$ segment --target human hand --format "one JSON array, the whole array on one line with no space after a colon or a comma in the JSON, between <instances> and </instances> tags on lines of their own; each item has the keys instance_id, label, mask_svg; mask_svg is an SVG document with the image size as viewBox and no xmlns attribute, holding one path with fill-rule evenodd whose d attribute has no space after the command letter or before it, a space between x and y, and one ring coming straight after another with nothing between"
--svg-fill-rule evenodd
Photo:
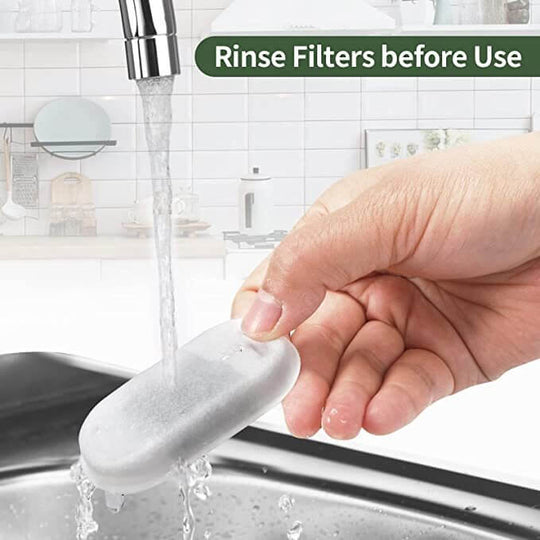
<instances>
[{"instance_id":1,"label":"human hand","mask_svg":"<svg viewBox=\"0 0 540 540\"><path fill-rule=\"evenodd\" d=\"M246 281L234 300L233 317L244 317L243 330L254 339L267 340L290 334L302 357L302 368L297 383L283 403L286 421L293 435L310 437L322 426L332 438L353 439L362 428L374 434L386 434L403 427L434 401L476 384L495 379L508 370L540 356L540 134L528 135L427 154L353 174L334 185L322 196L276 250Z\"/></svg>"}]
</instances>

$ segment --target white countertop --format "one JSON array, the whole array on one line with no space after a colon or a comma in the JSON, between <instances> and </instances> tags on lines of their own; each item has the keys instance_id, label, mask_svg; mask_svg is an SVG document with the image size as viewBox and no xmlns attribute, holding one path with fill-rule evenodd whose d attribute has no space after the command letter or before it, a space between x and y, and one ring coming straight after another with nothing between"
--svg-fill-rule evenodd
<instances>
[{"instance_id":1,"label":"white countertop","mask_svg":"<svg viewBox=\"0 0 540 540\"><path fill-rule=\"evenodd\" d=\"M5 236L0 236L0 260L57 259L147 259L154 256L153 238L110 237L106 236L90 237ZM208 235L199 237L177 238L173 239L173 255L178 258L220 258L225 256L225 241Z\"/></svg>"}]
</instances>

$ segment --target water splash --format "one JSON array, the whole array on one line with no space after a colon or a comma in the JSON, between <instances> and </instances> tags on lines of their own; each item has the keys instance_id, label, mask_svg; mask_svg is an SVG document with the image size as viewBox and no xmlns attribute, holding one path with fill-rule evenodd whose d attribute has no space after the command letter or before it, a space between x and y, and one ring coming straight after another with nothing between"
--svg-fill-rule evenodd
<instances>
[{"instance_id":1,"label":"water splash","mask_svg":"<svg viewBox=\"0 0 540 540\"><path fill-rule=\"evenodd\" d=\"M85 474L80 461L77 461L71 468L71 477L75 484L79 495L79 500L76 515L76 523L77 527L76 534L76 540L88 540L92 534L98 531L98 524L93 518L93 508L92 497L95 491L95 487Z\"/></svg>"},{"instance_id":2,"label":"water splash","mask_svg":"<svg viewBox=\"0 0 540 540\"><path fill-rule=\"evenodd\" d=\"M279 499L278 504L279 509L284 513L288 515L292 509L295 503L295 499L291 496L287 494L283 494Z\"/></svg>"},{"instance_id":3,"label":"water splash","mask_svg":"<svg viewBox=\"0 0 540 540\"><path fill-rule=\"evenodd\" d=\"M212 472L212 467L206 455L201 457L192 462L189 466L189 472L190 478L193 483L206 481L210 479Z\"/></svg>"},{"instance_id":4,"label":"water splash","mask_svg":"<svg viewBox=\"0 0 540 540\"><path fill-rule=\"evenodd\" d=\"M122 510L125 500L125 496L122 494L118 494L109 492L105 492L105 503L108 509L113 513L118 513Z\"/></svg>"},{"instance_id":5,"label":"water splash","mask_svg":"<svg viewBox=\"0 0 540 540\"><path fill-rule=\"evenodd\" d=\"M172 250L171 246L172 234L171 214L172 210L172 188L170 174L170 137L172 118L171 96L174 83L174 76L143 79L137 82L143 105L146 139L150 159L153 193L154 235L158 268L160 303L160 324L164 377L173 384L176 380L176 369L175 360L178 346L175 319L175 310L174 287L172 273Z\"/></svg>"},{"instance_id":6,"label":"water splash","mask_svg":"<svg viewBox=\"0 0 540 540\"><path fill-rule=\"evenodd\" d=\"M302 534L303 530L303 526L302 522L298 521L295 521L292 526L291 526L287 532L287 540L299 540Z\"/></svg>"},{"instance_id":7,"label":"water splash","mask_svg":"<svg viewBox=\"0 0 540 540\"><path fill-rule=\"evenodd\" d=\"M192 491L193 493L198 499L202 501L206 501L211 495L212 494L210 488L206 485L200 482L198 482L193 486Z\"/></svg>"},{"instance_id":8,"label":"water splash","mask_svg":"<svg viewBox=\"0 0 540 540\"><path fill-rule=\"evenodd\" d=\"M182 522L182 535L183 540L193 540L195 532L195 521L191 503L191 494L199 499L205 501L211 496L211 491L205 482L208 481L212 473L212 467L206 456L202 456L191 463L187 465L180 459L173 470L178 482L183 515Z\"/></svg>"},{"instance_id":9,"label":"water splash","mask_svg":"<svg viewBox=\"0 0 540 540\"><path fill-rule=\"evenodd\" d=\"M182 536L183 540L191 540L194 538L195 526L195 521L190 499L190 478L188 466L180 459L176 464L174 472L179 484L179 495L183 514L182 523Z\"/></svg>"}]
</instances>

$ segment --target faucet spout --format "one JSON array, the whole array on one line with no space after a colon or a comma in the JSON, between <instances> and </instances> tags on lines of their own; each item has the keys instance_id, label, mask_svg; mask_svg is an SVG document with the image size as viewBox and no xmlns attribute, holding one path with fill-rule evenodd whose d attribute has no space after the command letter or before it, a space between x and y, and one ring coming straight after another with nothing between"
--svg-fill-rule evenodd
<instances>
[{"instance_id":1,"label":"faucet spout","mask_svg":"<svg viewBox=\"0 0 540 540\"><path fill-rule=\"evenodd\" d=\"M125 39L125 45L129 78L134 80L175 75L180 73L180 66L173 0L119 0Z\"/></svg>"}]
</instances>

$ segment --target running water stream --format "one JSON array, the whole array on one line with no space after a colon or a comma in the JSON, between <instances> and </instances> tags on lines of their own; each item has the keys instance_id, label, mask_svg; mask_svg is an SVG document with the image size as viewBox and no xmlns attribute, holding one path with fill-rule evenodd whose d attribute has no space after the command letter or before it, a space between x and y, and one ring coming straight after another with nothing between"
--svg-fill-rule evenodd
<instances>
[{"instance_id":1,"label":"running water stream","mask_svg":"<svg viewBox=\"0 0 540 540\"><path fill-rule=\"evenodd\" d=\"M174 76L142 79L137 82L142 100L145 126L146 141L150 159L153 193L154 237L159 284L160 308L160 323L163 375L167 384L176 384L176 357L178 348L175 315L175 301L172 268L172 187L170 175L170 137L172 118L172 108L171 97L174 84ZM181 501L183 510L182 533L184 540L192 540L194 533L194 519L190 502L189 476L187 466L180 460L175 471L178 480Z\"/></svg>"},{"instance_id":2,"label":"running water stream","mask_svg":"<svg viewBox=\"0 0 540 540\"><path fill-rule=\"evenodd\" d=\"M93 505L92 498L95 491L95 487L85 474L80 461L77 461L71 468L71 477L75 484L79 495L79 501L76 513L76 523L77 527L76 534L76 540L88 540L92 534L98 530L98 525L93 516Z\"/></svg>"},{"instance_id":3,"label":"running water stream","mask_svg":"<svg viewBox=\"0 0 540 540\"><path fill-rule=\"evenodd\" d=\"M171 221L172 191L169 162L172 115L171 96L174 83L174 76L143 79L137 82L143 105L146 139L150 159L153 193L154 233L156 257L158 268L160 311L160 329L163 376L167 384L176 384L176 359L178 347L175 318L175 303L172 267L172 225ZM180 460L172 473L177 481L183 514L181 530L183 540L192 540L195 532L195 523L190 501L191 493L204 501L210 494L208 487L203 483L211 475L211 466L204 456L188 466ZM79 506L77 512L77 540L87 540L99 528L93 517L93 509L92 498L95 488L84 473L79 461L72 469L72 476L79 492ZM122 495L106 494L106 501L111 511L118 512L121 508L123 501Z\"/></svg>"},{"instance_id":4,"label":"running water stream","mask_svg":"<svg viewBox=\"0 0 540 540\"><path fill-rule=\"evenodd\" d=\"M164 370L164 378L171 384L175 384L176 378L175 360L178 347L175 318L175 305L171 247L172 235L171 211L172 207L172 188L170 174L170 135L172 119L171 95L174 83L174 76L142 79L137 82L142 100L147 144L150 160L153 194L154 233L156 257L158 268L160 307L160 324L162 355L162 363Z\"/></svg>"}]
</instances>

